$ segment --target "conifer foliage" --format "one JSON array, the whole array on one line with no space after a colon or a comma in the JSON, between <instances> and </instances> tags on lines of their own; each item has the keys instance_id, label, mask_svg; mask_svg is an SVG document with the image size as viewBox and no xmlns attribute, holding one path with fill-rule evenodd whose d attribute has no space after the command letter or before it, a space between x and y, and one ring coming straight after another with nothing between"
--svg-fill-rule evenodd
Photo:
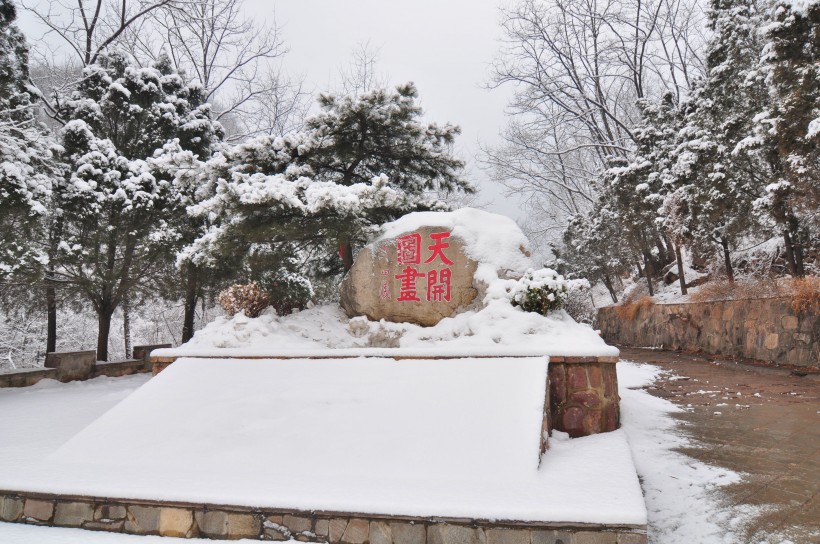
<instances>
[{"instance_id":1,"label":"conifer foliage","mask_svg":"<svg viewBox=\"0 0 820 544\"><path fill-rule=\"evenodd\" d=\"M54 179L60 175L56 145L45 130L36 122L28 84L29 73L28 48L24 37L16 25L16 9L13 0L0 0L0 279L15 276L36 277L48 260L48 252L44 245L44 232L47 227L47 213Z\"/></svg>"},{"instance_id":2,"label":"conifer foliage","mask_svg":"<svg viewBox=\"0 0 820 544\"><path fill-rule=\"evenodd\" d=\"M185 196L168 165L181 151L207 159L212 145L221 137L221 127L210 120L209 105L203 103L199 85L187 85L164 58L150 68L139 68L125 53L102 55L97 63L87 66L77 90L60 99L60 113L65 122L61 136L70 176L57 198L63 221L57 257L59 264L56 273L61 280L76 287L97 312L99 322L97 356L106 361L111 316L127 297L138 297L145 284L165 271L183 237L173 218L184 213Z\"/></svg>"},{"instance_id":3,"label":"conifer foliage","mask_svg":"<svg viewBox=\"0 0 820 544\"><path fill-rule=\"evenodd\" d=\"M258 280L262 274L335 273L352 265L352 246L363 239L370 228L411 211L440 208L444 205L435 198L433 191L473 191L472 187L461 177L462 162L451 155L450 145L459 131L456 126L421 123L416 88L411 83L392 90L379 89L355 97L322 95L320 99L321 113L307 120L304 130L285 137L264 136L222 151L211 160L193 167L181 177L192 179L189 184L199 186L198 201L188 212L208 225L202 234L180 254L183 261L208 265L224 260L243 264L250 280Z\"/></svg>"},{"instance_id":4,"label":"conifer foliage","mask_svg":"<svg viewBox=\"0 0 820 544\"><path fill-rule=\"evenodd\" d=\"M754 245L771 238L780 238L785 271L794 276L820 272L820 34L820 1L778 1L771 5L754 0L711 0L707 18L711 37L706 50L706 74L687 97L665 93L660 100L642 99L637 103L641 116L629 129L634 136L635 149L609 156L606 167L600 174L601 190L590 214L580 214L570 220L558 252L563 266L580 275L585 268L590 279L604 281L613 296L611 277L631 260L653 289L651 278L677 260L682 294L687 292L681 248L686 246L695 254L711 259L733 281L732 251L745 244Z\"/></svg>"}]
</instances>

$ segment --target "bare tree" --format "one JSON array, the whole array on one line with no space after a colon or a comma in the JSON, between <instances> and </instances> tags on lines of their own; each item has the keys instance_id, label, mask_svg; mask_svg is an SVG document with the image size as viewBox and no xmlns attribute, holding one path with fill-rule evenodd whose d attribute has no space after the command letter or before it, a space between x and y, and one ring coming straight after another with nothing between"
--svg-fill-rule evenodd
<instances>
[{"instance_id":1,"label":"bare tree","mask_svg":"<svg viewBox=\"0 0 820 544\"><path fill-rule=\"evenodd\" d=\"M66 43L83 66L93 64L104 50L113 44L132 26L159 8L168 6L181 0L78 0L70 3L66 0L22 0L22 7L33 15L46 29L46 35L53 34Z\"/></svg>"},{"instance_id":2,"label":"bare tree","mask_svg":"<svg viewBox=\"0 0 820 544\"><path fill-rule=\"evenodd\" d=\"M164 53L172 60L177 70L202 83L208 101L213 105L216 119L226 127L229 141L237 141L258 134L283 134L301 125L309 106L310 93L306 92L301 79L292 80L283 73L279 62L287 52L277 25L260 23L243 15L242 0L189 0L185 3L171 2L154 11L138 25L134 25L124 37L130 49L139 57L151 60Z\"/></svg>"},{"instance_id":3,"label":"bare tree","mask_svg":"<svg viewBox=\"0 0 820 544\"><path fill-rule=\"evenodd\" d=\"M339 70L340 93L356 96L366 93L374 89L387 87L389 83L389 78L378 70L380 48L375 47L368 41L359 43L351 53L351 58L348 66Z\"/></svg>"},{"instance_id":4,"label":"bare tree","mask_svg":"<svg viewBox=\"0 0 820 544\"><path fill-rule=\"evenodd\" d=\"M599 175L608 156L630 156L636 144L632 130L639 118L636 100L672 91L677 96L685 95L703 68L698 53L702 45L702 12L696 0L522 0L513 7L502 11L505 39L501 55L496 62L491 86L513 85L516 93L508 109L512 118L500 146L484 149L482 159L494 178L512 192L523 194L531 208L530 233L544 235L562 226L568 216L590 210L598 191Z\"/></svg>"}]
</instances>

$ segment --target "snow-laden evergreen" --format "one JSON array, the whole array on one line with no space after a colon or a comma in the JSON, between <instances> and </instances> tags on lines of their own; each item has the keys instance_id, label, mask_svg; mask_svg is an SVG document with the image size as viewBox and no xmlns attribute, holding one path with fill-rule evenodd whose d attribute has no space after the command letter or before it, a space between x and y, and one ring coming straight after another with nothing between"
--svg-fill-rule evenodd
<instances>
[{"instance_id":1,"label":"snow-laden evergreen","mask_svg":"<svg viewBox=\"0 0 820 544\"><path fill-rule=\"evenodd\" d=\"M454 125L423 124L415 87L408 83L391 90L379 89L353 97L326 94L320 97L321 112L306 121L304 129L284 137L261 136L234 147L223 149L211 159L193 164L178 175L180 182L197 187L195 202L188 207L189 215L202 221L203 232L179 253L179 265L214 266L227 260L252 280L261 280L263 275L335 274L351 266L353 246L364 241L374 227L412 211L446 208L435 192L472 191L472 187L461 177L463 163L452 156L451 145L459 131Z\"/></svg>"},{"instance_id":2,"label":"snow-laden evergreen","mask_svg":"<svg viewBox=\"0 0 820 544\"><path fill-rule=\"evenodd\" d=\"M32 101L32 91L29 87L29 55L26 40L16 25L16 8L13 0L0 0L0 278L23 275L28 277L35 276L48 261L48 251L44 241L48 218L48 210L54 179L60 176L57 145L44 128L36 121Z\"/></svg>"},{"instance_id":3,"label":"snow-laden evergreen","mask_svg":"<svg viewBox=\"0 0 820 544\"><path fill-rule=\"evenodd\" d=\"M61 116L66 122L60 133L70 174L56 199L61 219L55 276L81 292L99 316L98 359L107 359L107 340L112 314L126 299L139 297L141 289L155 286L155 280L167 272L177 247L184 241L184 231L176 219L184 216L185 190L175 180L169 164L182 150L205 159L210 155L212 145L221 137L221 127L210 119L210 106L202 101L201 86L186 84L163 56L153 67L139 67L127 54L116 52L105 56L83 70L83 78L75 91L58 98Z\"/></svg>"}]
</instances>

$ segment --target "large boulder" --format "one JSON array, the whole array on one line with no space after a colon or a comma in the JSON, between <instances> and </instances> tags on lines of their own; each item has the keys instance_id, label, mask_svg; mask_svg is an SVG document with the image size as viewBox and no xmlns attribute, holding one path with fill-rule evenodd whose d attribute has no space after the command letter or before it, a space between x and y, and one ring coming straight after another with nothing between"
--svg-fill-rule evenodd
<instances>
[{"instance_id":1,"label":"large boulder","mask_svg":"<svg viewBox=\"0 0 820 544\"><path fill-rule=\"evenodd\" d=\"M479 263L467 256L463 241L446 227L422 227L390 238L378 240L359 251L352 267L342 282L340 304L349 316L366 316L370 319L414 323L425 326L436 325L441 319L454 315L458 309L466 307L474 301L478 292L474 283L474 276Z\"/></svg>"}]
</instances>

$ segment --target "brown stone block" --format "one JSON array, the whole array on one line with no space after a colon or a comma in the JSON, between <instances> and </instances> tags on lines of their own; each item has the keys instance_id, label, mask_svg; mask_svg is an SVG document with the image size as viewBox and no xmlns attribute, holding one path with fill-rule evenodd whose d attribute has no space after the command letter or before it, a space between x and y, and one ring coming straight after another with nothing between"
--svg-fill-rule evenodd
<instances>
[{"instance_id":1,"label":"brown stone block","mask_svg":"<svg viewBox=\"0 0 820 544\"><path fill-rule=\"evenodd\" d=\"M618 534L614 532L602 532L582 531L574 534L573 537L572 544L618 544Z\"/></svg>"},{"instance_id":2,"label":"brown stone block","mask_svg":"<svg viewBox=\"0 0 820 544\"><path fill-rule=\"evenodd\" d=\"M606 365L601 368L603 374L604 388L604 398L608 400L614 399L617 400L618 398L617 373L615 365Z\"/></svg>"},{"instance_id":3,"label":"brown stone block","mask_svg":"<svg viewBox=\"0 0 820 544\"><path fill-rule=\"evenodd\" d=\"M426 544L427 532L426 527L420 523L402 523L396 522L390 524L391 531L393 540L393 544Z\"/></svg>"},{"instance_id":4,"label":"brown stone block","mask_svg":"<svg viewBox=\"0 0 820 544\"><path fill-rule=\"evenodd\" d=\"M584 436L584 413L582 409L578 407L570 407L562 410L559 419L560 425L556 425L556 429L565 432L569 433L570 436L575 437Z\"/></svg>"},{"instance_id":5,"label":"brown stone block","mask_svg":"<svg viewBox=\"0 0 820 544\"><path fill-rule=\"evenodd\" d=\"M570 399L571 403L576 403L586 408L598 410L602 405L602 400L598 392L590 389L591 390L578 391L571 394Z\"/></svg>"},{"instance_id":6,"label":"brown stone block","mask_svg":"<svg viewBox=\"0 0 820 544\"><path fill-rule=\"evenodd\" d=\"M340 541L347 527L348 520L343 518L336 518L329 521L329 536L330 542L335 543Z\"/></svg>"},{"instance_id":7,"label":"brown stone block","mask_svg":"<svg viewBox=\"0 0 820 544\"><path fill-rule=\"evenodd\" d=\"M225 537L228 533L228 513L220 511L196 511L194 517L200 532L202 535L210 538Z\"/></svg>"},{"instance_id":8,"label":"brown stone block","mask_svg":"<svg viewBox=\"0 0 820 544\"><path fill-rule=\"evenodd\" d=\"M94 509L91 504L84 502L60 502L56 504L53 525L69 527L81 527L86 522L93 521Z\"/></svg>"},{"instance_id":9,"label":"brown stone block","mask_svg":"<svg viewBox=\"0 0 820 544\"><path fill-rule=\"evenodd\" d=\"M591 434L596 434L602 432L602 422L603 416L601 410L591 409L586 411L583 420L583 436L587 436Z\"/></svg>"},{"instance_id":10,"label":"brown stone block","mask_svg":"<svg viewBox=\"0 0 820 544\"><path fill-rule=\"evenodd\" d=\"M348 523L341 540L345 544L363 544L368 541L370 523L364 519L352 518Z\"/></svg>"},{"instance_id":11,"label":"brown stone block","mask_svg":"<svg viewBox=\"0 0 820 544\"><path fill-rule=\"evenodd\" d=\"M97 530L113 532L122 532L124 526L125 520L109 520L107 521L92 521L88 522L83 525L83 529Z\"/></svg>"},{"instance_id":12,"label":"brown stone block","mask_svg":"<svg viewBox=\"0 0 820 544\"><path fill-rule=\"evenodd\" d=\"M41 521L50 521L54 513L54 501L47 501L32 499L28 499L25 501L24 514L26 516Z\"/></svg>"},{"instance_id":13,"label":"brown stone block","mask_svg":"<svg viewBox=\"0 0 820 544\"><path fill-rule=\"evenodd\" d=\"M549 363L549 376L550 398L553 406L558 406L564 404L567 399L566 374L566 366L561 364L557 364Z\"/></svg>"},{"instance_id":14,"label":"brown stone block","mask_svg":"<svg viewBox=\"0 0 820 544\"><path fill-rule=\"evenodd\" d=\"M283 517L278 515L268 516L263 525L263 535L267 540L280 541L286 541L291 540L292 535L288 529L283 524Z\"/></svg>"},{"instance_id":15,"label":"brown stone block","mask_svg":"<svg viewBox=\"0 0 820 544\"><path fill-rule=\"evenodd\" d=\"M160 513L160 509L156 507L129 506L124 527L124 531L127 533L144 535L147 534L159 534Z\"/></svg>"},{"instance_id":16,"label":"brown stone block","mask_svg":"<svg viewBox=\"0 0 820 544\"><path fill-rule=\"evenodd\" d=\"M126 518L127 512L125 506L117 505L111 505L103 504L105 505L100 505L95 509L94 518L95 521L106 520L122 520Z\"/></svg>"},{"instance_id":17,"label":"brown stone block","mask_svg":"<svg viewBox=\"0 0 820 544\"><path fill-rule=\"evenodd\" d=\"M564 531L548 530L533 530L531 533L531 544L571 544L572 540L572 534Z\"/></svg>"},{"instance_id":18,"label":"brown stone block","mask_svg":"<svg viewBox=\"0 0 820 544\"><path fill-rule=\"evenodd\" d=\"M797 330L799 323L798 318L795 316L789 315L785 315L781 317L781 325L784 330Z\"/></svg>"},{"instance_id":19,"label":"brown stone block","mask_svg":"<svg viewBox=\"0 0 820 544\"><path fill-rule=\"evenodd\" d=\"M508 529L492 528L485 531L486 537L486 544L530 544L531 535L529 529Z\"/></svg>"},{"instance_id":20,"label":"brown stone block","mask_svg":"<svg viewBox=\"0 0 820 544\"><path fill-rule=\"evenodd\" d=\"M441 523L428 526L428 531L427 540L428 544L486 544L486 539L484 531L479 528L466 527Z\"/></svg>"},{"instance_id":21,"label":"brown stone block","mask_svg":"<svg viewBox=\"0 0 820 544\"><path fill-rule=\"evenodd\" d=\"M569 386L568 388L570 391L575 390L583 390L589 387L586 370L586 365L577 364L575 365L568 365L567 375L568 377L567 381Z\"/></svg>"},{"instance_id":22,"label":"brown stone block","mask_svg":"<svg viewBox=\"0 0 820 544\"><path fill-rule=\"evenodd\" d=\"M767 333L764 342L764 346L766 349L773 350L777 348L779 343L779 335L776 333Z\"/></svg>"},{"instance_id":23,"label":"brown stone block","mask_svg":"<svg viewBox=\"0 0 820 544\"><path fill-rule=\"evenodd\" d=\"M610 432L619 429L619 405L614 403L608 403L604 409L603 416L603 423L602 432Z\"/></svg>"},{"instance_id":24,"label":"brown stone block","mask_svg":"<svg viewBox=\"0 0 820 544\"><path fill-rule=\"evenodd\" d=\"M602 371L601 364L590 364L587 373L590 385L591 388L596 389L603 387Z\"/></svg>"},{"instance_id":25,"label":"brown stone block","mask_svg":"<svg viewBox=\"0 0 820 544\"><path fill-rule=\"evenodd\" d=\"M370 544L392 544L392 532L388 523L380 521L371 521L369 531L369 540Z\"/></svg>"},{"instance_id":26,"label":"brown stone block","mask_svg":"<svg viewBox=\"0 0 820 544\"><path fill-rule=\"evenodd\" d=\"M242 513L235 513L233 512L228 514L228 535L229 539L251 539L260 537L262 529L262 518L260 514Z\"/></svg>"},{"instance_id":27,"label":"brown stone block","mask_svg":"<svg viewBox=\"0 0 820 544\"><path fill-rule=\"evenodd\" d=\"M322 537L329 537L329 519L317 519L315 522L314 532L317 536Z\"/></svg>"},{"instance_id":28,"label":"brown stone block","mask_svg":"<svg viewBox=\"0 0 820 544\"><path fill-rule=\"evenodd\" d=\"M165 507L160 509L159 524L159 535L164 536L188 538L194 536L194 520L192 511L186 509Z\"/></svg>"},{"instance_id":29,"label":"brown stone block","mask_svg":"<svg viewBox=\"0 0 820 544\"><path fill-rule=\"evenodd\" d=\"M648 540L646 533L636 533L638 532L627 533L623 532L618 534L618 544L647 544Z\"/></svg>"},{"instance_id":30,"label":"brown stone block","mask_svg":"<svg viewBox=\"0 0 820 544\"><path fill-rule=\"evenodd\" d=\"M283 517L283 525L289 529L293 533L299 533L312 531L313 525L313 520L310 518L301 516L297 516L288 514Z\"/></svg>"},{"instance_id":31,"label":"brown stone block","mask_svg":"<svg viewBox=\"0 0 820 544\"><path fill-rule=\"evenodd\" d=\"M2 496L0 499L0 521L13 522L18 521L21 516L22 516L24 508L24 503L22 499L14 497Z\"/></svg>"}]
</instances>

